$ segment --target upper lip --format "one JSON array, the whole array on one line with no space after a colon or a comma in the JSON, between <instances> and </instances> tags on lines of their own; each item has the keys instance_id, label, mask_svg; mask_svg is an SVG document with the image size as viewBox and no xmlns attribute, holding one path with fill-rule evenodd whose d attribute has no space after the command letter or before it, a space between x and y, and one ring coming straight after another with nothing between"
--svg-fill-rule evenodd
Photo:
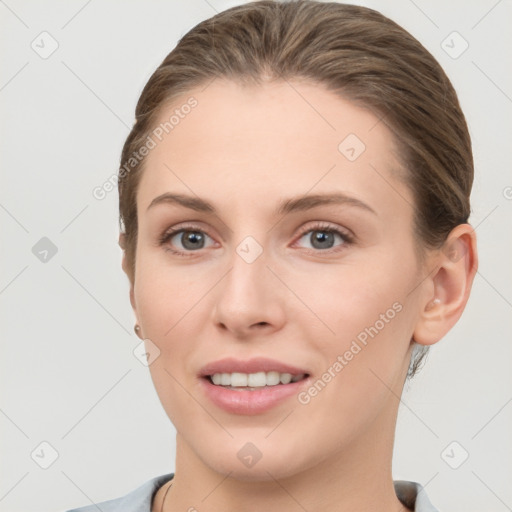
<instances>
[{"instance_id":1,"label":"upper lip","mask_svg":"<svg viewBox=\"0 0 512 512\"><path fill-rule=\"evenodd\" d=\"M308 374L306 370L268 358L258 357L246 361L233 358L226 358L206 364L200 371L200 377L210 376L217 373L252 373L276 371L280 373L289 373L293 375Z\"/></svg>"}]
</instances>

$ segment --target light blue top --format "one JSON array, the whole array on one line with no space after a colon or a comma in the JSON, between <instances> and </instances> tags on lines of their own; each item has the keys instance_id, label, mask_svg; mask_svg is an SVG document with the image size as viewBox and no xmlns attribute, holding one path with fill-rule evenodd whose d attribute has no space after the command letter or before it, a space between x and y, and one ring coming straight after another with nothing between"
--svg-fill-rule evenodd
<instances>
[{"instance_id":1,"label":"light blue top","mask_svg":"<svg viewBox=\"0 0 512 512\"><path fill-rule=\"evenodd\" d=\"M143 484L123 497L118 498L66 511L68 512L98 512L99 509L102 512L151 512L151 508L153 497L161 486L173 478L174 474L170 473L153 478ZM398 498L404 505L416 512L440 512L430 502L423 487L419 483L407 481L394 481L395 491Z\"/></svg>"}]
</instances>

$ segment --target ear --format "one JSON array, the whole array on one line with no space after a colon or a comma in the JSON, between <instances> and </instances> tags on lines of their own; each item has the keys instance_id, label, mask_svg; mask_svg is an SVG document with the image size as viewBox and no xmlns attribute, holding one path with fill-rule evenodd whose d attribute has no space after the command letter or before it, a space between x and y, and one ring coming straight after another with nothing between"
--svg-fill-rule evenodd
<instances>
[{"instance_id":1,"label":"ear","mask_svg":"<svg viewBox=\"0 0 512 512\"><path fill-rule=\"evenodd\" d=\"M439 341L453 327L460 317L467 303L473 282L478 266L478 261L475 232L470 224L460 224L452 230L443 246L433 257L434 269L427 279L426 287L429 291L422 303L419 318L415 327L413 337L416 342L422 345L431 345Z\"/></svg>"},{"instance_id":2,"label":"ear","mask_svg":"<svg viewBox=\"0 0 512 512\"><path fill-rule=\"evenodd\" d=\"M123 251L122 262L122 268L129 280L130 286L129 296L131 305L136 317L137 315L136 306L134 296L134 286L133 273L128 263L126 255L126 237L125 233L120 233L118 243Z\"/></svg>"}]
</instances>

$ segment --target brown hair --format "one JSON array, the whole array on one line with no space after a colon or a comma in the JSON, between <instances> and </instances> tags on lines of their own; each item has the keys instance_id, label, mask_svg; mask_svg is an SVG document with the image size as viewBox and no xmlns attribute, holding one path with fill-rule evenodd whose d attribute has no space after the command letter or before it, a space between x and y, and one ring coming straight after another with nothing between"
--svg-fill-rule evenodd
<instances>
[{"instance_id":1,"label":"brown hair","mask_svg":"<svg viewBox=\"0 0 512 512\"><path fill-rule=\"evenodd\" d=\"M417 238L423 247L439 248L454 227L467 221L470 213L470 195L473 179L473 161L470 136L456 93L448 78L434 57L407 31L375 10L354 5L308 0L279 1L262 0L228 9L198 24L185 34L152 75L142 91L135 110L136 121L123 146L119 176L120 224L130 279L134 279L137 236L137 215L136 194L145 159L133 159L152 131L160 114L177 97L216 78L225 78L245 84L260 84L265 81L296 78L310 80L377 114L394 134L405 176L415 201L414 222ZM413 375L428 350L423 346L413 359L409 375Z\"/></svg>"}]
</instances>

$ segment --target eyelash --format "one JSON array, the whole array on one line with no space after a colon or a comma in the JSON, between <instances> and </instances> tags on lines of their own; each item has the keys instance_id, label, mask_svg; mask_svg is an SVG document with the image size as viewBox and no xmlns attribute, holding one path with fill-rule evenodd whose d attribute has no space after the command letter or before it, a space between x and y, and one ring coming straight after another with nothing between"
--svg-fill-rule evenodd
<instances>
[{"instance_id":1,"label":"eyelash","mask_svg":"<svg viewBox=\"0 0 512 512\"><path fill-rule=\"evenodd\" d=\"M306 227L301 229L298 236L298 240L302 238L306 233L317 231L327 233L333 233L339 235L343 241L342 245L334 249L319 250L321 249L307 249L307 252L316 254L323 253L331 254L339 252L345 248L346 246L354 243L354 237L346 231L327 223L319 223L315 225ZM202 233L208 236L208 233L194 225L181 225L166 231L159 237L158 244L163 246L178 233L189 231ZM164 250L180 257L191 257L194 253L200 251L178 251L169 247L165 247Z\"/></svg>"}]
</instances>

